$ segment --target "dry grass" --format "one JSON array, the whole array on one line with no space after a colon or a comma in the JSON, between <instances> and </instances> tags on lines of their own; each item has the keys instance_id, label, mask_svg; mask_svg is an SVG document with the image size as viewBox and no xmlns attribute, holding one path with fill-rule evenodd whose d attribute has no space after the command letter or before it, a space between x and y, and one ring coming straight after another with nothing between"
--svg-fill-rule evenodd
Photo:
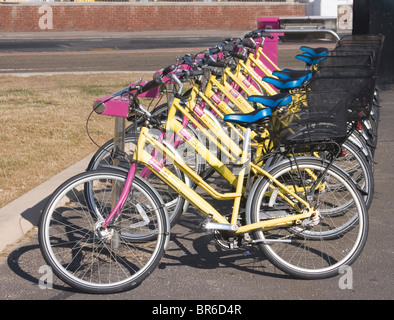
<instances>
[{"instance_id":1,"label":"dry grass","mask_svg":"<svg viewBox=\"0 0 394 320\"><path fill-rule=\"evenodd\" d=\"M107 94L115 92L141 77L148 80L152 77L148 74L94 74L72 75L34 76L27 77L0 76L0 208L98 149L92 142L86 133L86 121L92 109L93 101ZM114 122L113 118L94 114L89 123L89 132L95 141L100 145L113 137Z\"/></svg>"}]
</instances>

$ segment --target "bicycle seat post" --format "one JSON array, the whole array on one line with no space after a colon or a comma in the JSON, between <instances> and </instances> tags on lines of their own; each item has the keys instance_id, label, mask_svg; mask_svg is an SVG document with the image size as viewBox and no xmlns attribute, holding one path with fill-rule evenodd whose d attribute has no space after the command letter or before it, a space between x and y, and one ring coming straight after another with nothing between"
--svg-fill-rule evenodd
<instances>
[{"instance_id":1,"label":"bicycle seat post","mask_svg":"<svg viewBox=\"0 0 394 320\"><path fill-rule=\"evenodd\" d=\"M245 175L245 170L247 166L246 164L247 164L250 158L249 151L250 144L251 138L251 128L247 127L245 130L243 138L243 149L241 157L238 157L235 163L234 164L234 174L236 175L240 175L242 171L243 169Z\"/></svg>"},{"instance_id":2,"label":"bicycle seat post","mask_svg":"<svg viewBox=\"0 0 394 320\"><path fill-rule=\"evenodd\" d=\"M250 158L249 151L250 144L251 140L251 128L249 127L247 127L244 134L243 147L243 151L241 163L244 165L249 158Z\"/></svg>"},{"instance_id":3,"label":"bicycle seat post","mask_svg":"<svg viewBox=\"0 0 394 320\"><path fill-rule=\"evenodd\" d=\"M231 225L236 225L238 220L242 194L243 194L244 182L244 176L248 173L247 168L249 171L249 161L250 157L249 152L250 140L251 132L251 128L248 126L245 131L244 135L243 146L243 152L240 160L238 163L234 163L234 169L238 170L233 174L238 176L238 179L236 187L236 193L240 194L234 200L233 210L231 218Z\"/></svg>"}]
</instances>

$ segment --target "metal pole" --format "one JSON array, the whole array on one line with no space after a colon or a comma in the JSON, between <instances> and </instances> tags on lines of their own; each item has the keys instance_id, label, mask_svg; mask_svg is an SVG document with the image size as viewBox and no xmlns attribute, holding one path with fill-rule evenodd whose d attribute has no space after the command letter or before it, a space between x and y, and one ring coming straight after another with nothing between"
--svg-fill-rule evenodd
<instances>
[{"instance_id":1,"label":"metal pole","mask_svg":"<svg viewBox=\"0 0 394 320\"><path fill-rule=\"evenodd\" d=\"M114 150L117 150L117 148L121 151L125 151L125 119L122 117L115 117L115 121L114 138ZM118 165L118 159L114 159L113 165Z\"/></svg>"},{"instance_id":2,"label":"metal pole","mask_svg":"<svg viewBox=\"0 0 394 320\"><path fill-rule=\"evenodd\" d=\"M119 149L120 151L124 151L125 149L125 119L122 117L115 117L114 141L114 151ZM122 191L122 186L119 186L118 183L114 182L113 187L114 191L112 195L112 208L115 206L119 198ZM118 158L114 157L112 165L113 164L114 166L118 166L119 162Z\"/></svg>"},{"instance_id":3,"label":"metal pole","mask_svg":"<svg viewBox=\"0 0 394 320\"><path fill-rule=\"evenodd\" d=\"M326 29L307 29L309 30L301 29L265 29L266 32L271 33L328 33L335 37L339 42L340 38L338 34L332 30Z\"/></svg>"}]
</instances>

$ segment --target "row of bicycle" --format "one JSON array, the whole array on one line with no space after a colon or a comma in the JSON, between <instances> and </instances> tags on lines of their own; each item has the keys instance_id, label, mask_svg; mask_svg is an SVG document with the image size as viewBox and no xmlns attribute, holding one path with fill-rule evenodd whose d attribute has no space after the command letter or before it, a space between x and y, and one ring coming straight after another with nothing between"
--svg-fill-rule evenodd
<instances>
[{"instance_id":1,"label":"row of bicycle","mask_svg":"<svg viewBox=\"0 0 394 320\"><path fill-rule=\"evenodd\" d=\"M96 100L93 109L100 114L127 118L132 123L125 131L124 144L111 140L101 147L92 158L87 171L68 180L55 191L44 208L39 230L40 245L44 257L57 276L73 287L87 292L108 293L128 290L138 285L156 268L168 244L171 228L191 204L205 217L200 228L212 231L218 245L227 249L241 249L256 245L265 257L284 272L298 278L315 279L336 276L343 265L350 265L360 254L367 238L368 226L368 211L373 195L373 156L377 141L379 102L376 87L376 73L384 36L348 36L340 40L335 49L301 47L302 53L296 57L306 62L305 70L280 69L264 54L264 39L271 36L264 30L255 30L239 39L229 39L215 47L196 55L186 55L173 64L156 73L152 81L138 81L114 94ZM167 101L152 108L145 98L156 98L162 94L167 95ZM231 209L224 212L214 202L205 200L207 195L216 201L232 202ZM226 182L224 189L217 190L217 181Z\"/></svg>"}]
</instances>

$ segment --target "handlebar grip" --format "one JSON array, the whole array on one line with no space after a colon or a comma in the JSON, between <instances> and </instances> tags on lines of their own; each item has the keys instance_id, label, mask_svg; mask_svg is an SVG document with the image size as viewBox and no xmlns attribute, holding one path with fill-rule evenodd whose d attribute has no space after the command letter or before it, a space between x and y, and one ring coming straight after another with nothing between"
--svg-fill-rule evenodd
<instances>
[{"instance_id":1,"label":"handlebar grip","mask_svg":"<svg viewBox=\"0 0 394 320\"><path fill-rule=\"evenodd\" d=\"M207 64L210 66L219 67L223 67L223 68L227 66L225 62L219 61L210 60Z\"/></svg>"},{"instance_id":2,"label":"handlebar grip","mask_svg":"<svg viewBox=\"0 0 394 320\"><path fill-rule=\"evenodd\" d=\"M234 44L228 43L230 44L226 44L222 46L222 51L233 51L234 49Z\"/></svg>"},{"instance_id":3,"label":"handlebar grip","mask_svg":"<svg viewBox=\"0 0 394 320\"><path fill-rule=\"evenodd\" d=\"M173 71L176 69L176 65L175 64L171 64L173 65L167 66L167 67L163 69L162 73L164 76Z\"/></svg>"},{"instance_id":4,"label":"handlebar grip","mask_svg":"<svg viewBox=\"0 0 394 320\"><path fill-rule=\"evenodd\" d=\"M272 39L275 37L270 34L271 33L266 32L262 32L262 37L266 37Z\"/></svg>"},{"instance_id":5,"label":"handlebar grip","mask_svg":"<svg viewBox=\"0 0 394 320\"><path fill-rule=\"evenodd\" d=\"M256 43L252 40L248 38L247 38L242 41L242 45L249 48L254 49L256 48Z\"/></svg>"},{"instance_id":6,"label":"handlebar grip","mask_svg":"<svg viewBox=\"0 0 394 320\"><path fill-rule=\"evenodd\" d=\"M250 32L246 34L245 34L243 38L246 39L250 38L254 39L262 37L261 36L261 34L262 30L260 29L255 29Z\"/></svg>"},{"instance_id":7,"label":"handlebar grip","mask_svg":"<svg viewBox=\"0 0 394 320\"><path fill-rule=\"evenodd\" d=\"M195 77L201 75L205 74L204 73L204 70L192 70L194 71L190 71L190 76Z\"/></svg>"},{"instance_id":8,"label":"handlebar grip","mask_svg":"<svg viewBox=\"0 0 394 320\"><path fill-rule=\"evenodd\" d=\"M181 81L188 80L188 79L196 77L204 74L204 70L183 70L181 74L180 75L180 79Z\"/></svg>"},{"instance_id":9,"label":"handlebar grip","mask_svg":"<svg viewBox=\"0 0 394 320\"><path fill-rule=\"evenodd\" d=\"M140 93L143 93L162 84L162 82L161 78L155 78L147 83L141 88Z\"/></svg>"},{"instance_id":10,"label":"handlebar grip","mask_svg":"<svg viewBox=\"0 0 394 320\"><path fill-rule=\"evenodd\" d=\"M238 53L234 53L236 52L232 53L231 52L231 56L239 59L245 61L247 60L247 57L245 55Z\"/></svg>"},{"instance_id":11,"label":"handlebar grip","mask_svg":"<svg viewBox=\"0 0 394 320\"><path fill-rule=\"evenodd\" d=\"M209 51L211 55L214 54L216 54L220 52L227 51L233 51L235 43L226 43L225 44L221 44L214 48L211 48Z\"/></svg>"},{"instance_id":12,"label":"handlebar grip","mask_svg":"<svg viewBox=\"0 0 394 320\"><path fill-rule=\"evenodd\" d=\"M266 37L271 39L275 38L269 33L270 32L265 30L267 29L257 29L248 33L243 37L246 38L257 38Z\"/></svg>"}]
</instances>

